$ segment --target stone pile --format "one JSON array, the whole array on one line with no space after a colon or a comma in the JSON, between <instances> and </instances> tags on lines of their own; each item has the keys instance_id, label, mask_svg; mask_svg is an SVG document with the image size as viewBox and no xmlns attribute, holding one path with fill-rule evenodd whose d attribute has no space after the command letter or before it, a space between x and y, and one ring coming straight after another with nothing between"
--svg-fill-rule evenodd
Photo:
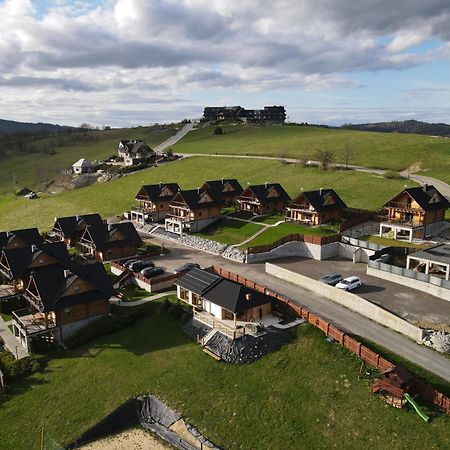
<instances>
[{"instance_id":1,"label":"stone pile","mask_svg":"<svg viewBox=\"0 0 450 450\"><path fill-rule=\"evenodd\" d=\"M443 331L427 330L425 336L422 340L423 344L436 350L443 353L450 353L450 334Z\"/></svg>"}]
</instances>

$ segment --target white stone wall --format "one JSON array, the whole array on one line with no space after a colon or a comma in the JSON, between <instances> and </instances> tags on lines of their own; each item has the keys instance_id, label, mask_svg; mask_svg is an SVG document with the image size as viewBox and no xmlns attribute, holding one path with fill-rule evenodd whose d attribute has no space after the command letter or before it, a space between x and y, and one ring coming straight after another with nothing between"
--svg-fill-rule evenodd
<instances>
[{"instance_id":1,"label":"white stone wall","mask_svg":"<svg viewBox=\"0 0 450 450\"><path fill-rule=\"evenodd\" d=\"M394 330L420 343L424 334L424 330L415 326L384 309L370 302L355 294L341 290L305 276L275 265L270 263L266 263L266 272L271 275L277 277L323 296L362 315L370 319Z\"/></svg>"}]
</instances>

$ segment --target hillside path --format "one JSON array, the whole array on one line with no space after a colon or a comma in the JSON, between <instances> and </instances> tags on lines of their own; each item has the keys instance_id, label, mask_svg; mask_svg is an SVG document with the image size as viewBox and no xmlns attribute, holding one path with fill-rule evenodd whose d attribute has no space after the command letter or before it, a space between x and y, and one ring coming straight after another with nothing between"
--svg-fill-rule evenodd
<instances>
[{"instance_id":1,"label":"hillside path","mask_svg":"<svg viewBox=\"0 0 450 450\"><path fill-rule=\"evenodd\" d=\"M188 123L180 130L174 135L170 137L165 141L154 148L155 151L160 152L164 151L164 150L173 145L177 142L192 130L196 124L195 122L190 122L192 123Z\"/></svg>"}]
</instances>

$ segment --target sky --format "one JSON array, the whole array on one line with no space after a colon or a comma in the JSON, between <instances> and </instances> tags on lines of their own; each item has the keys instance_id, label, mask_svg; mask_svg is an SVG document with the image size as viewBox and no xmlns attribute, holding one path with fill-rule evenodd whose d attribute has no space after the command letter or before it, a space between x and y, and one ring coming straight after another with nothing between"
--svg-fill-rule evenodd
<instances>
[{"instance_id":1,"label":"sky","mask_svg":"<svg viewBox=\"0 0 450 450\"><path fill-rule=\"evenodd\" d=\"M0 102L2 119L75 125L85 122L98 126L132 126L200 118L205 106L240 105L247 108L261 108L267 105L285 105L288 121L333 124L412 119L450 123L450 0L103 0L0 0Z\"/></svg>"}]
</instances>

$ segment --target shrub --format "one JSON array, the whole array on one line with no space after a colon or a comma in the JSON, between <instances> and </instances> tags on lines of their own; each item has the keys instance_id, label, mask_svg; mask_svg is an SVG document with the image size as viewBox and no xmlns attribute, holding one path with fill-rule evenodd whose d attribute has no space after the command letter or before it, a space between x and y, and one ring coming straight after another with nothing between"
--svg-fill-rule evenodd
<instances>
[{"instance_id":1,"label":"shrub","mask_svg":"<svg viewBox=\"0 0 450 450\"><path fill-rule=\"evenodd\" d=\"M224 132L223 128L219 125L220 126L215 127L213 131L213 134L216 135L223 135L224 133Z\"/></svg>"},{"instance_id":2,"label":"shrub","mask_svg":"<svg viewBox=\"0 0 450 450\"><path fill-rule=\"evenodd\" d=\"M401 173L394 171L390 170L386 170L388 171L383 172L383 177L389 179L399 179L404 178L399 174Z\"/></svg>"},{"instance_id":3,"label":"shrub","mask_svg":"<svg viewBox=\"0 0 450 450\"><path fill-rule=\"evenodd\" d=\"M2 351L4 352L0 352L0 368L4 374L5 378L9 380L23 377L26 373L38 371L40 367L39 361L33 356L28 356L19 360L15 359L11 353L7 351Z\"/></svg>"}]
</instances>

